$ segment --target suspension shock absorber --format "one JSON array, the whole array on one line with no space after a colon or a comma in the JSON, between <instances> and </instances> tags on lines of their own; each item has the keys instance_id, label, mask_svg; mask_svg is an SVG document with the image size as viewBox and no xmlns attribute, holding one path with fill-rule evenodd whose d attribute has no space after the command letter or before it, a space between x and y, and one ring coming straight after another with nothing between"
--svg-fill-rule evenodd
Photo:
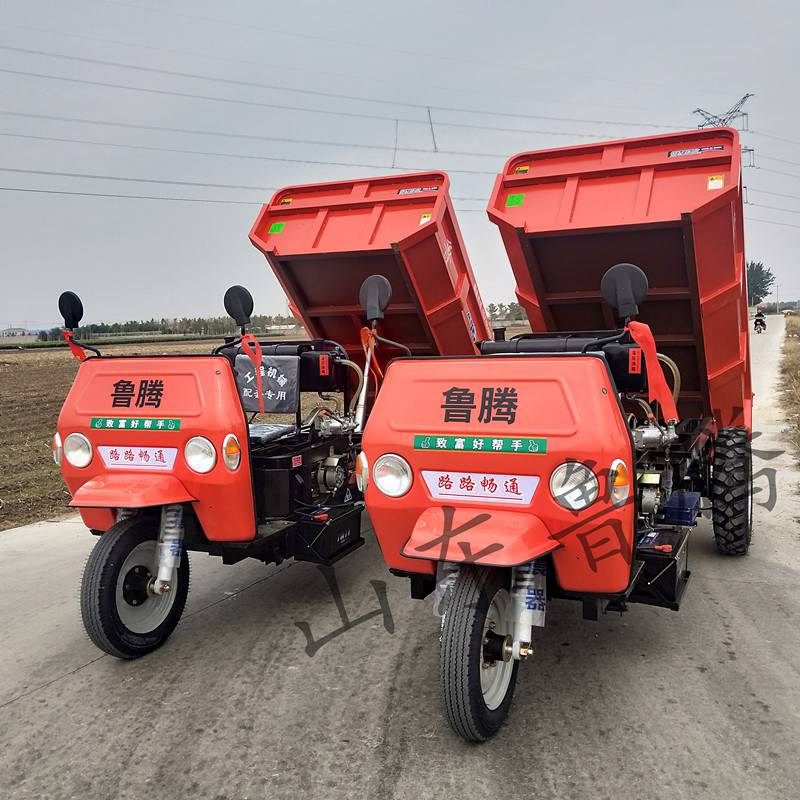
<instances>
[{"instance_id":1,"label":"suspension shock absorber","mask_svg":"<svg viewBox=\"0 0 800 800\"><path fill-rule=\"evenodd\" d=\"M153 589L156 594L163 594L169 592L172 588L172 578L175 570L179 566L183 544L184 529L183 522L183 507L179 504L171 504L162 507L157 553L158 557L158 570Z\"/></svg>"},{"instance_id":2,"label":"suspension shock absorber","mask_svg":"<svg viewBox=\"0 0 800 800\"><path fill-rule=\"evenodd\" d=\"M545 623L546 597L546 560L541 558L513 567L512 573L513 638L512 655L515 660L526 659L532 652L532 626L543 627Z\"/></svg>"}]
</instances>

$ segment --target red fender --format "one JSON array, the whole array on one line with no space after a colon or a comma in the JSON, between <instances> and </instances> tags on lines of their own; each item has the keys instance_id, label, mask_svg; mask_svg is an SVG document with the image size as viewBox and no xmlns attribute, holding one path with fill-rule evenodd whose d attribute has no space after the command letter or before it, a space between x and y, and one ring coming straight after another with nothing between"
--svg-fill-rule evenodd
<instances>
[{"instance_id":1,"label":"red fender","mask_svg":"<svg viewBox=\"0 0 800 800\"><path fill-rule=\"evenodd\" d=\"M427 508L418 518L411 535L402 549L402 554L410 558L503 567L521 564L552 551L561 545L553 539L549 530L540 518L532 514L509 511L444 506Z\"/></svg>"},{"instance_id":2,"label":"red fender","mask_svg":"<svg viewBox=\"0 0 800 800\"><path fill-rule=\"evenodd\" d=\"M126 472L120 475L100 474L78 487L69 506L83 508L138 508L158 506L174 503L192 502L196 500L174 475L152 474Z\"/></svg>"}]
</instances>

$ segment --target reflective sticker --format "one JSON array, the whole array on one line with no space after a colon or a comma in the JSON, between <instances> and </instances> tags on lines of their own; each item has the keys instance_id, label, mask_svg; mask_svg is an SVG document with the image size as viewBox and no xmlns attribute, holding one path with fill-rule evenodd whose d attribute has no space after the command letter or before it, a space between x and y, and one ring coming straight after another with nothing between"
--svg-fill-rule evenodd
<instances>
[{"instance_id":1,"label":"reflective sticker","mask_svg":"<svg viewBox=\"0 0 800 800\"><path fill-rule=\"evenodd\" d=\"M293 202L293 198L289 197L283 197L279 202L280 205L289 205Z\"/></svg>"},{"instance_id":2,"label":"reflective sticker","mask_svg":"<svg viewBox=\"0 0 800 800\"><path fill-rule=\"evenodd\" d=\"M506 201L506 207L521 206L524 200L524 194L520 193L521 194L509 194Z\"/></svg>"},{"instance_id":3,"label":"reflective sticker","mask_svg":"<svg viewBox=\"0 0 800 800\"><path fill-rule=\"evenodd\" d=\"M414 435L413 445L415 450L431 451L454 451L494 453L527 454L547 454L547 439L543 438L493 436L486 435L482 436L463 436L428 434Z\"/></svg>"},{"instance_id":4,"label":"reflective sticker","mask_svg":"<svg viewBox=\"0 0 800 800\"><path fill-rule=\"evenodd\" d=\"M146 431L177 431L181 429L181 419L177 418L128 418L96 417L91 419L91 428L96 429Z\"/></svg>"},{"instance_id":5,"label":"reflective sticker","mask_svg":"<svg viewBox=\"0 0 800 800\"><path fill-rule=\"evenodd\" d=\"M489 501L510 504L526 505L530 503L540 480L538 476L525 476L476 472L436 471L423 470L422 475L431 496L437 499L452 499L460 501Z\"/></svg>"},{"instance_id":6,"label":"reflective sticker","mask_svg":"<svg viewBox=\"0 0 800 800\"><path fill-rule=\"evenodd\" d=\"M530 169L530 165L520 165L514 168L515 174L527 174Z\"/></svg>"},{"instance_id":7,"label":"reflective sticker","mask_svg":"<svg viewBox=\"0 0 800 800\"><path fill-rule=\"evenodd\" d=\"M276 234L280 233L284 230L285 224L284 222L275 222L270 225L268 230L268 234Z\"/></svg>"},{"instance_id":8,"label":"reflective sticker","mask_svg":"<svg viewBox=\"0 0 800 800\"><path fill-rule=\"evenodd\" d=\"M172 469L176 460L177 448L142 447L138 446L122 445L118 446L99 446L98 450L106 467L110 469L129 469L134 468L138 469L168 471Z\"/></svg>"}]
</instances>

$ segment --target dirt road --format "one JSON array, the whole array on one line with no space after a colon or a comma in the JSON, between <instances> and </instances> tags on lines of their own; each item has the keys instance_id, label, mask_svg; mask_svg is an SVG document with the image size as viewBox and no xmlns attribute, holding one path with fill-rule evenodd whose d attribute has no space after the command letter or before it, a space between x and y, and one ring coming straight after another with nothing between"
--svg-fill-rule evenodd
<instances>
[{"instance_id":1,"label":"dirt road","mask_svg":"<svg viewBox=\"0 0 800 800\"><path fill-rule=\"evenodd\" d=\"M186 616L165 648L142 660L127 664L99 654L81 631L77 597L80 574L93 540L76 520L18 528L0 535L0 772L4 798L210 798L229 800L244 798L482 798L503 794L542 798L670 798L784 798L800 796L797 744L800 739L800 586L798 474L790 454L782 452L781 412L773 400L783 321L771 317L768 334L754 338L758 488L754 547L744 560L717 556L707 521L692 535L692 582L680 613L645 607L583 623L578 605L554 601L548 610L548 626L536 641L536 657L522 667L512 718L495 741L469 747L451 733L438 708L437 625L430 604L408 600L406 582L389 576L373 542L336 570L349 621L377 612L330 639L310 657L302 622L317 639L343 626L322 575L310 564L267 568L252 562L228 568L203 555L192 558L193 584ZM391 619L382 614L372 581L386 582Z\"/></svg>"}]
</instances>

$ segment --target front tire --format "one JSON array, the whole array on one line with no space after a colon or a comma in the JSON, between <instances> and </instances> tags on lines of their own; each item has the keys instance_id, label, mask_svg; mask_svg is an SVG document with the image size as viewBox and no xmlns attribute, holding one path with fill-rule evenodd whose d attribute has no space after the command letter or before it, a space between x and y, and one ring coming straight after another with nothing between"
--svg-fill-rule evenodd
<instances>
[{"instance_id":1,"label":"front tire","mask_svg":"<svg viewBox=\"0 0 800 800\"><path fill-rule=\"evenodd\" d=\"M711 493L714 534L717 547L720 552L727 555L746 555L751 544L753 507L752 498L752 459L750 437L746 428L727 428L720 431L714 443L713 470L711 485Z\"/></svg>"},{"instance_id":2,"label":"front tire","mask_svg":"<svg viewBox=\"0 0 800 800\"><path fill-rule=\"evenodd\" d=\"M481 742L490 738L499 730L509 713L516 681L519 661L487 660L484 649L490 636L502 637L512 633L512 603L509 591L510 577L506 569L466 566L461 567L443 620L440 659L440 672L442 696L447 718L453 730L468 741Z\"/></svg>"},{"instance_id":3,"label":"front tire","mask_svg":"<svg viewBox=\"0 0 800 800\"><path fill-rule=\"evenodd\" d=\"M175 628L183 612L189 588L189 563L185 548L181 554L181 559L169 592L159 595L152 591L153 580L157 574L158 518L135 517L121 521L100 536L86 564L81 587L81 609L84 626L91 640L104 652L121 659L133 659L148 654L163 644Z\"/></svg>"}]
</instances>

